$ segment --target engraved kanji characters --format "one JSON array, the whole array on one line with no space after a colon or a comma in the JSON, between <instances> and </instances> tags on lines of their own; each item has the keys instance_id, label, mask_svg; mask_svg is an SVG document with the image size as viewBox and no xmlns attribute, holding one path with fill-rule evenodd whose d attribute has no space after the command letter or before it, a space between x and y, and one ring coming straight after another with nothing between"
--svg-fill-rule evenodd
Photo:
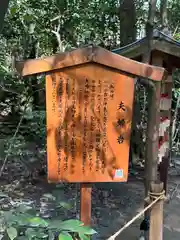
<instances>
[{"instance_id":1,"label":"engraved kanji characters","mask_svg":"<svg viewBox=\"0 0 180 240\"><path fill-rule=\"evenodd\" d=\"M126 109L126 108L123 102L121 101L119 105L118 110L122 110L125 111Z\"/></svg>"},{"instance_id":2,"label":"engraved kanji characters","mask_svg":"<svg viewBox=\"0 0 180 240\"><path fill-rule=\"evenodd\" d=\"M88 125L87 118L87 111L89 96L89 83L88 79L86 79L84 89L84 128L83 143L83 169L82 169L84 173L85 169L85 166L87 158L87 129Z\"/></svg>"},{"instance_id":3,"label":"engraved kanji characters","mask_svg":"<svg viewBox=\"0 0 180 240\"><path fill-rule=\"evenodd\" d=\"M124 138L121 134L117 139L118 143L121 144L124 142Z\"/></svg>"},{"instance_id":4,"label":"engraved kanji characters","mask_svg":"<svg viewBox=\"0 0 180 240\"><path fill-rule=\"evenodd\" d=\"M125 123L126 125L125 120L124 118L120 119L120 117L117 121L117 126L121 128L125 127ZM118 111L124 111L122 112L126 111L126 109L125 104L121 101L118 107ZM121 134L120 134L117 139L117 141L120 145L121 144L124 142L124 136Z\"/></svg>"},{"instance_id":5,"label":"engraved kanji characters","mask_svg":"<svg viewBox=\"0 0 180 240\"><path fill-rule=\"evenodd\" d=\"M71 171L73 174L74 165L75 167L75 163L76 157L75 159L76 149L76 140L75 131L76 125L75 120L76 108L76 104L75 87L75 79L73 79L72 88L72 102L71 117L72 121L71 128L72 132L71 139L71 145L70 143L71 151L71 159L72 157Z\"/></svg>"}]
</instances>

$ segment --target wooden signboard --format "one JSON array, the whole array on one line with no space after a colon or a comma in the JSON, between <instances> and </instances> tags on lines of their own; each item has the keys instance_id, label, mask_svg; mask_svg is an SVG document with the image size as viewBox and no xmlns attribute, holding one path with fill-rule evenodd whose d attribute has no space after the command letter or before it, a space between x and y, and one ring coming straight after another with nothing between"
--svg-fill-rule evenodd
<instances>
[{"instance_id":1,"label":"wooden signboard","mask_svg":"<svg viewBox=\"0 0 180 240\"><path fill-rule=\"evenodd\" d=\"M128 171L129 148L131 128L133 99L134 97L134 77L139 76L149 78L153 80L158 81L162 79L164 74L164 69L143 64L120 56L100 48L90 46L86 48L77 50L67 53L60 54L43 59L29 60L25 62L18 62L17 69L23 76L46 72L46 97L47 119L47 143L48 165L48 180L51 182L65 181L70 182L116 182L127 181Z\"/></svg>"},{"instance_id":2,"label":"wooden signboard","mask_svg":"<svg viewBox=\"0 0 180 240\"><path fill-rule=\"evenodd\" d=\"M129 147L130 140L132 113L132 109L134 94L134 82L133 78L99 65L89 64L84 66L68 69L47 75L46 80L47 132L48 173L48 179L52 182L64 181L71 182L100 182L127 181L128 171Z\"/></svg>"},{"instance_id":3,"label":"wooden signboard","mask_svg":"<svg viewBox=\"0 0 180 240\"><path fill-rule=\"evenodd\" d=\"M46 93L47 127L48 180L51 182L58 182L62 181L71 182L81 182L81 219L86 225L90 225L91 215L91 182L118 182L127 181L128 173L129 148L131 128L133 99L134 99L134 77L147 78L156 81L161 81L165 74L165 69L137 62L118 55L98 47L90 46L85 48L59 54L42 59L28 60L24 62L18 62L16 65L18 72L23 76L35 74L46 73Z\"/></svg>"},{"instance_id":4,"label":"wooden signboard","mask_svg":"<svg viewBox=\"0 0 180 240\"><path fill-rule=\"evenodd\" d=\"M73 182L118 182L127 181L130 137L131 129L133 99L134 97L134 77L139 76L149 78L153 80L158 81L162 79L164 74L164 69L140 63L115 54L101 48L91 46L86 48L75 50L71 52L60 54L43 59L29 60L25 62L19 62L17 66L18 70L23 76L46 72L46 98L47 120L47 144L48 166L48 180L51 182L58 182L62 181Z\"/></svg>"}]
</instances>

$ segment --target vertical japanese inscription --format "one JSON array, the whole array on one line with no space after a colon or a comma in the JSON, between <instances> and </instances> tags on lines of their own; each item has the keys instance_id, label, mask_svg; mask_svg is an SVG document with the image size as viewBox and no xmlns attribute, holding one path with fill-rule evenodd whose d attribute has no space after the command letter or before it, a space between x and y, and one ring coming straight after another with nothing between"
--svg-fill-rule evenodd
<instances>
[{"instance_id":1,"label":"vertical japanese inscription","mask_svg":"<svg viewBox=\"0 0 180 240\"><path fill-rule=\"evenodd\" d=\"M64 159L64 165L63 170L66 171L67 171L68 167L68 122L66 119L64 122L64 150L65 154ZM69 80L67 77L66 81L65 86L66 84L66 94L65 99L66 97L65 102L65 114L69 113L68 112L68 108L69 92Z\"/></svg>"},{"instance_id":2,"label":"vertical japanese inscription","mask_svg":"<svg viewBox=\"0 0 180 240\"><path fill-rule=\"evenodd\" d=\"M58 105L59 121L60 119L59 124L57 129L57 133L58 135L57 139L58 143L57 141L58 161L58 174L60 174L60 165L61 161L62 145L62 120L63 122L62 115L62 103L63 87L63 80L61 77L60 80L57 93L58 94L59 102L58 100Z\"/></svg>"},{"instance_id":3,"label":"vertical japanese inscription","mask_svg":"<svg viewBox=\"0 0 180 240\"><path fill-rule=\"evenodd\" d=\"M87 159L87 132L88 128L87 115L87 111L89 96L89 83L88 79L85 80L84 93L84 128L83 143L83 168L83 172L85 171L85 167Z\"/></svg>"},{"instance_id":4,"label":"vertical japanese inscription","mask_svg":"<svg viewBox=\"0 0 180 240\"><path fill-rule=\"evenodd\" d=\"M102 156L101 154L102 160L102 173L104 173L105 167L105 159L107 151L107 128L108 112L108 94L109 96L108 91L109 91L107 82L105 80L104 84L104 88L103 101L103 150L104 154Z\"/></svg>"},{"instance_id":5,"label":"vertical japanese inscription","mask_svg":"<svg viewBox=\"0 0 180 240\"><path fill-rule=\"evenodd\" d=\"M114 82L112 82L109 87L110 91L110 98L113 99L114 97Z\"/></svg>"},{"instance_id":6,"label":"vertical japanese inscription","mask_svg":"<svg viewBox=\"0 0 180 240\"><path fill-rule=\"evenodd\" d=\"M118 119L117 122L117 126L120 128L126 127L125 126L126 123L124 118L122 119ZM126 111L126 109L125 104L121 101L118 107L118 111L124 111L122 112ZM124 142L124 136L121 134L120 134L117 139L117 141L120 145L121 144Z\"/></svg>"},{"instance_id":7,"label":"vertical japanese inscription","mask_svg":"<svg viewBox=\"0 0 180 240\"><path fill-rule=\"evenodd\" d=\"M75 79L73 79L72 86L72 106L71 115L72 121L71 130L72 134L71 143L71 156L72 160L71 169L71 173L74 173L75 162L76 146L76 139L75 132L76 124L75 120L76 110L76 94L75 83Z\"/></svg>"},{"instance_id":8,"label":"vertical japanese inscription","mask_svg":"<svg viewBox=\"0 0 180 240\"><path fill-rule=\"evenodd\" d=\"M52 107L52 111L55 112L55 108L56 108L55 104L56 100L56 78L52 73L52 90L53 88L52 95L52 100L53 98Z\"/></svg>"},{"instance_id":9,"label":"vertical japanese inscription","mask_svg":"<svg viewBox=\"0 0 180 240\"><path fill-rule=\"evenodd\" d=\"M90 136L89 151L89 167L90 171L92 170L93 162L92 158L92 154L94 147L93 135L95 128L95 116L93 116L95 115L91 116L90 127ZM92 80L92 84L90 89L91 91L91 97L90 101L91 105L91 108L94 109L95 103L95 95L96 89L95 80Z\"/></svg>"},{"instance_id":10,"label":"vertical japanese inscription","mask_svg":"<svg viewBox=\"0 0 180 240\"><path fill-rule=\"evenodd\" d=\"M101 146L101 125L100 121L101 107L101 82L99 79L97 89L98 93L97 98L97 114L98 112L97 121L97 125L96 142L96 171L100 170L99 169L100 158Z\"/></svg>"}]
</instances>

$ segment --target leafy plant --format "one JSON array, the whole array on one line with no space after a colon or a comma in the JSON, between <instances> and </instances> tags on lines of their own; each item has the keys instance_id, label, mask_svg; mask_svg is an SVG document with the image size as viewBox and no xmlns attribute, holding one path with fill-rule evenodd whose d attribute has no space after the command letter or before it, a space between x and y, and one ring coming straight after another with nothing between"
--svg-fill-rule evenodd
<instances>
[{"instance_id":1,"label":"leafy plant","mask_svg":"<svg viewBox=\"0 0 180 240\"><path fill-rule=\"evenodd\" d=\"M96 233L96 231L89 227L85 226L81 221L75 219L65 220L67 221L56 220L50 219L46 220L40 217L33 215L33 209L24 205L20 205L18 208L8 211L1 211L0 215L1 219L1 227L4 231L4 235L6 235L10 240L19 239L19 240L26 239L30 240L37 239L52 239L67 240L80 239L85 240L89 238L87 237Z\"/></svg>"}]
</instances>

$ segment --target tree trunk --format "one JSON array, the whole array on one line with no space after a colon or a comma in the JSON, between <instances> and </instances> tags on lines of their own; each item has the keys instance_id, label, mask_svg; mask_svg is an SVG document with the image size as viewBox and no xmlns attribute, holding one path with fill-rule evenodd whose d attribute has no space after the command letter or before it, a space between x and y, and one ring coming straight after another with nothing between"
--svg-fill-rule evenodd
<instances>
[{"instance_id":1,"label":"tree trunk","mask_svg":"<svg viewBox=\"0 0 180 240\"><path fill-rule=\"evenodd\" d=\"M119 13L120 25L120 38L121 46L123 46L133 42L136 40L136 14L135 1L133 0L121 0L120 3Z\"/></svg>"},{"instance_id":2,"label":"tree trunk","mask_svg":"<svg viewBox=\"0 0 180 240\"><path fill-rule=\"evenodd\" d=\"M167 7L167 0L161 0L160 12L161 22L161 29L164 33L168 35L169 34L170 34L168 27L168 22Z\"/></svg>"},{"instance_id":3,"label":"tree trunk","mask_svg":"<svg viewBox=\"0 0 180 240\"><path fill-rule=\"evenodd\" d=\"M5 15L7 11L9 3L9 0L1 0L0 3L0 33L1 33L4 21Z\"/></svg>"},{"instance_id":4,"label":"tree trunk","mask_svg":"<svg viewBox=\"0 0 180 240\"><path fill-rule=\"evenodd\" d=\"M151 44L153 36L154 20L156 12L156 6L157 0L150 0L149 4L149 8L148 19L146 25L146 36L147 40L148 50L144 55L143 58L143 62L146 63L150 63L151 59Z\"/></svg>"},{"instance_id":5,"label":"tree trunk","mask_svg":"<svg viewBox=\"0 0 180 240\"><path fill-rule=\"evenodd\" d=\"M30 80L28 84L29 88L33 98L33 109L36 110L37 110L40 104L39 97L39 89L37 76L30 76L29 79ZM37 41L34 35L29 35L28 38L28 42L29 48L27 48L27 56L25 56L29 59L35 59L37 56Z\"/></svg>"}]
</instances>

